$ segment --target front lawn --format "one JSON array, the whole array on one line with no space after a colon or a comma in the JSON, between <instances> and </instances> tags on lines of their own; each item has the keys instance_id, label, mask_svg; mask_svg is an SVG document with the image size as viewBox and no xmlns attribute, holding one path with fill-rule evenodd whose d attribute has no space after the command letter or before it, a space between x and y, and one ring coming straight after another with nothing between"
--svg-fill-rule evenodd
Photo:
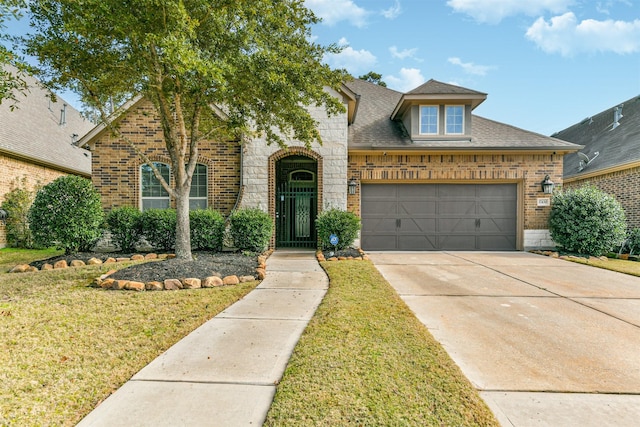
<instances>
[{"instance_id":1,"label":"front lawn","mask_svg":"<svg viewBox=\"0 0 640 427\"><path fill-rule=\"evenodd\" d=\"M27 273L0 274L0 425L28 426L33 425L74 425L134 374L180 339L253 289L257 282L244 283L236 286L207 289L155 292L108 291L87 287L92 279L113 268L124 268L126 263ZM14 254L15 249L0 251L0 266L7 269L20 262L36 260L34 252L28 252L28 259ZM56 253L42 252L39 258L46 258Z\"/></svg>"},{"instance_id":2,"label":"front lawn","mask_svg":"<svg viewBox=\"0 0 640 427\"><path fill-rule=\"evenodd\" d=\"M575 262L609 270L640 277L640 262L610 258L606 260L602 260L595 258L568 258L569 261Z\"/></svg>"},{"instance_id":3,"label":"front lawn","mask_svg":"<svg viewBox=\"0 0 640 427\"><path fill-rule=\"evenodd\" d=\"M265 425L270 426L429 426L498 425L492 414L473 387L445 352L370 262L365 261L322 262L330 278L330 289L297 345L278 388Z\"/></svg>"}]
</instances>

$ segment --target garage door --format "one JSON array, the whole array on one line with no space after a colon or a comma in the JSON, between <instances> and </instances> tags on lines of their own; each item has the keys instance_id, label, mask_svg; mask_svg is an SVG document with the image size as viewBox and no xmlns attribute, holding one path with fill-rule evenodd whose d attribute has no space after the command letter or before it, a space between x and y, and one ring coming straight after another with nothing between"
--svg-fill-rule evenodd
<instances>
[{"instance_id":1,"label":"garage door","mask_svg":"<svg viewBox=\"0 0 640 427\"><path fill-rule=\"evenodd\" d=\"M361 188L362 192L362 222L361 245L364 250L516 250L517 206L516 184L363 184Z\"/></svg>"}]
</instances>

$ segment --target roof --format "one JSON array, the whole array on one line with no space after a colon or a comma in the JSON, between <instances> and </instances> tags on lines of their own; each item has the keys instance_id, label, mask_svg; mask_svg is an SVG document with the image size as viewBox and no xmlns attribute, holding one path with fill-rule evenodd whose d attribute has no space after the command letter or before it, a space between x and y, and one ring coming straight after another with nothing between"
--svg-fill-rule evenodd
<instances>
[{"instance_id":1,"label":"roof","mask_svg":"<svg viewBox=\"0 0 640 427\"><path fill-rule=\"evenodd\" d=\"M379 149L394 150L459 151L557 151L562 152L575 151L581 147L571 143L477 116L472 114L472 135L451 139L420 141L413 141L401 121L391 119L393 110L405 94L362 80L354 80L346 84L351 90L360 96L356 120L349 128L349 150L374 150ZM448 93L457 91L461 94L487 96L483 93L431 80L408 93L422 92L426 90L440 90Z\"/></svg>"},{"instance_id":2,"label":"roof","mask_svg":"<svg viewBox=\"0 0 640 427\"><path fill-rule=\"evenodd\" d=\"M66 172L87 176L91 176L91 153L72 144L74 133L78 139L91 129L94 125L82 117L80 113L58 96L56 102L52 102L49 91L42 88L36 79L31 76L23 76L29 88L25 96L18 93L16 97L18 101L15 109L11 111L9 102L3 102L0 106L0 152L6 155ZM61 124L62 109L64 112L64 123Z\"/></svg>"},{"instance_id":3,"label":"roof","mask_svg":"<svg viewBox=\"0 0 640 427\"><path fill-rule=\"evenodd\" d=\"M458 86L437 81L431 78L430 80L407 93L408 94L417 94L440 95L476 95L487 96L487 94L482 92L477 91Z\"/></svg>"},{"instance_id":4,"label":"roof","mask_svg":"<svg viewBox=\"0 0 640 427\"><path fill-rule=\"evenodd\" d=\"M581 158L577 152L564 157L564 177L578 179L597 175L611 171L640 165L640 95L632 98L585 119L553 135L557 138L583 145L584 149L580 151L592 161L587 163L581 171L579 167ZM622 115L618 121L618 125L614 127L617 107Z\"/></svg>"}]
</instances>

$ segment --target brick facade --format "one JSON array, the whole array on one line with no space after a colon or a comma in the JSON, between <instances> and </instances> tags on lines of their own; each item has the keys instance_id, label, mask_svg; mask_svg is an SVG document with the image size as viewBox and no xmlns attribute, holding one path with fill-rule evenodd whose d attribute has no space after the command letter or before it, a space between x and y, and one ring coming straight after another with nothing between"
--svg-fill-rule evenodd
<instances>
[{"instance_id":1,"label":"brick facade","mask_svg":"<svg viewBox=\"0 0 640 427\"><path fill-rule=\"evenodd\" d=\"M93 182L101 194L103 207L107 211L115 207L126 206L141 207L140 188L140 167L143 162L127 143L105 132L91 143L92 158ZM228 215L236 203L240 189L240 145L236 142L224 142L202 141L199 145L199 153L198 162L207 165L208 206L220 212L224 215ZM160 122L152 103L143 100L135 105L120 122L120 131L140 147L151 160L171 164L165 145ZM171 204L175 206L173 199Z\"/></svg>"},{"instance_id":2,"label":"brick facade","mask_svg":"<svg viewBox=\"0 0 640 427\"><path fill-rule=\"evenodd\" d=\"M360 183L518 183L519 202L518 206L519 226L521 234L521 247L534 247L540 245L529 241L527 236L539 234L538 230L547 230L550 207L541 207L537 205L537 198L549 197L541 192L541 183L547 173L558 187L562 181L562 156L549 154L393 154L371 153L373 154L349 154L349 177L354 177ZM348 209L360 216L360 185L355 194L348 196Z\"/></svg>"},{"instance_id":3,"label":"brick facade","mask_svg":"<svg viewBox=\"0 0 640 427\"><path fill-rule=\"evenodd\" d=\"M28 190L33 190L37 187L47 184L59 177L68 174L49 167L39 165L0 154L0 169L2 172L0 175L0 204L4 199L6 194L15 188L24 188ZM0 223L0 247L5 247L7 243L6 238L6 229L4 225Z\"/></svg>"},{"instance_id":4,"label":"brick facade","mask_svg":"<svg viewBox=\"0 0 640 427\"><path fill-rule=\"evenodd\" d=\"M640 227L640 167L635 167L585 179L573 180L565 184L565 188L577 188L581 186L591 184L598 188L604 192L614 196L620 203L625 211L628 227L631 229Z\"/></svg>"}]
</instances>

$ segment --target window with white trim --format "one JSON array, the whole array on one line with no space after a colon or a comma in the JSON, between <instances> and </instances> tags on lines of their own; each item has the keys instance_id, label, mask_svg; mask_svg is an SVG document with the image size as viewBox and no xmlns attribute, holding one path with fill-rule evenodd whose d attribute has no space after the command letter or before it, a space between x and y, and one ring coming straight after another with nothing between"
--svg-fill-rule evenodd
<instances>
[{"instance_id":1,"label":"window with white trim","mask_svg":"<svg viewBox=\"0 0 640 427\"><path fill-rule=\"evenodd\" d=\"M141 199L142 211L149 209L165 209L170 207L170 200L168 192L162 186L160 182L155 176L151 167L146 164L140 166L141 188ZM158 170L163 178L168 182L170 178L170 169L168 165L163 163L154 162L154 165Z\"/></svg>"},{"instance_id":2,"label":"window with white trim","mask_svg":"<svg viewBox=\"0 0 640 427\"><path fill-rule=\"evenodd\" d=\"M420 134L429 135L433 135L438 134L438 118L439 106L420 106Z\"/></svg>"},{"instance_id":3,"label":"window with white trim","mask_svg":"<svg viewBox=\"0 0 640 427\"><path fill-rule=\"evenodd\" d=\"M460 105L449 105L445 107L445 128L446 134L464 134L464 106Z\"/></svg>"},{"instance_id":4,"label":"window with white trim","mask_svg":"<svg viewBox=\"0 0 640 427\"><path fill-rule=\"evenodd\" d=\"M206 209L208 204L207 189L207 166L203 164L197 164L192 177L192 181L189 199L189 206L190 210L201 209Z\"/></svg>"}]
</instances>

